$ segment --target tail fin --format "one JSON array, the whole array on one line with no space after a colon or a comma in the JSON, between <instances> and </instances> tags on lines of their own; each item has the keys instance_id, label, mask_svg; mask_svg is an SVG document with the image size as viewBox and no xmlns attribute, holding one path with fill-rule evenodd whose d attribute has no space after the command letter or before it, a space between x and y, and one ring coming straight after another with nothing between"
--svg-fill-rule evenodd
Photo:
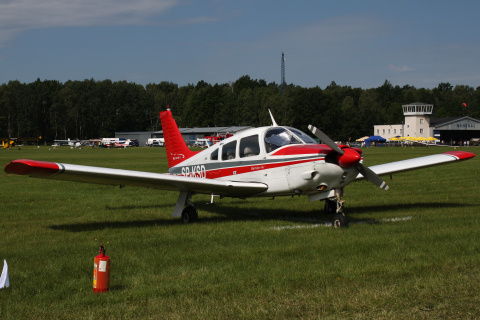
<instances>
[{"instance_id":1,"label":"tail fin","mask_svg":"<svg viewBox=\"0 0 480 320\"><path fill-rule=\"evenodd\" d=\"M172 116L170 109L169 108L165 111L160 112L160 118L162 126L165 142L165 146L167 154L167 158L169 167L170 168L180 163L189 158L197 153L197 152L192 151L188 148L183 139L176 123Z\"/></svg>"}]
</instances>

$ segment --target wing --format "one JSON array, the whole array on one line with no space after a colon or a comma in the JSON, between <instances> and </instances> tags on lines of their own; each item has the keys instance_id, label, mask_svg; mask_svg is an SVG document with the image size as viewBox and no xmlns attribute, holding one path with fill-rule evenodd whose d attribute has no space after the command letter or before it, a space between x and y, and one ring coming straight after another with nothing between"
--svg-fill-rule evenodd
<instances>
[{"instance_id":1,"label":"wing","mask_svg":"<svg viewBox=\"0 0 480 320\"><path fill-rule=\"evenodd\" d=\"M98 167L68 164L23 159L13 161L6 166L4 170L6 173L24 175L41 178L81 182L119 186L132 186L177 191L185 191L204 194L214 194L232 197L244 197L256 194L266 190L268 186L262 183L218 180L179 176L174 175Z\"/></svg>"},{"instance_id":2,"label":"wing","mask_svg":"<svg viewBox=\"0 0 480 320\"><path fill-rule=\"evenodd\" d=\"M412 170L459 161L466 160L475 157L475 154L469 152L459 151L453 151L449 152L416 158L394 162L373 166L368 167L378 175L384 175ZM360 173L356 179L365 179Z\"/></svg>"}]
</instances>

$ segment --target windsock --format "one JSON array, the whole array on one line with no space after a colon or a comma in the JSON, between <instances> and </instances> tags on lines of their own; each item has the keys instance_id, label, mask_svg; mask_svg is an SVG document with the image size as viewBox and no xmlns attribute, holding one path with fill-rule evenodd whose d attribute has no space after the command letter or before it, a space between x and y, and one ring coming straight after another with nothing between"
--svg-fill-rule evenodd
<instances>
[{"instance_id":1,"label":"windsock","mask_svg":"<svg viewBox=\"0 0 480 320\"><path fill-rule=\"evenodd\" d=\"M4 263L3 270L0 277L0 289L7 288L10 286L9 279L8 270L8 266L6 260L4 260Z\"/></svg>"}]
</instances>

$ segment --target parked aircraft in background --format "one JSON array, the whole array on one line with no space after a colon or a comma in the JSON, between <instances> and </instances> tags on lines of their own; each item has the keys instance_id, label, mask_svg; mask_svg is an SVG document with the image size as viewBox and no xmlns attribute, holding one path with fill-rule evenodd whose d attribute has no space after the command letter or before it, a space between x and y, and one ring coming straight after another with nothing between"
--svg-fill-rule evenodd
<instances>
[{"instance_id":1,"label":"parked aircraft in background","mask_svg":"<svg viewBox=\"0 0 480 320\"><path fill-rule=\"evenodd\" d=\"M138 140L134 139L116 138L102 138L101 140L97 140L99 141L98 145L99 147L110 148L125 148L133 146L139 146Z\"/></svg>"},{"instance_id":2,"label":"parked aircraft in background","mask_svg":"<svg viewBox=\"0 0 480 320\"><path fill-rule=\"evenodd\" d=\"M17 144L17 139L15 138L1 138L2 144L3 149L6 149L11 147Z\"/></svg>"},{"instance_id":3,"label":"parked aircraft in background","mask_svg":"<svg viewBox=\"0 0 480 320\"><path fill-rule=\"evenodd\" d=\"M120 139L120 141L119 142L115 142L114 145L115 148L124 148L136 146L139 146L138 140L124 139Z\"/></svg>"},{"instance_id":4,"label":"parked aircraft in background","mask_svg":"<svg viewBox=\"0 0 480 320\"><path fill-rule=\"evenodd\" d=\"M233 134L227 133L223 133L221 134L217 134L213 136L205 136L204 138L208 140L209 142L208 144L209 146L215 144L228 138L232 136L233 136Z\"/></svg>"},{"instance_id":5,"label":"parked aircraft in background","mask_svg":"<svg viewBox=\"0 0 480 320\"><path fill-rule=\"evenodd\" d=\"M343 145L337 145L319 129L309 126L312 133L324 143L319 144L307 134L294 128L277 125L273 117L271 126L247 129L202 151L191 151L186 145L169 109L160 113L169 168L168 174L163 174L31 160L14 160L5 167L5 172L41 178L95 183L111 185L144 187L178 191L179 197L173 211L173 217L182 217L184 222L191 222L198 219L198 212L190 198L195 194L209 194L237 198L306 195L310 201L325 200L325 212L334 214L333 227L344 227L348 224L344 214L344 202L341 198L344 188L351 183L362 179L366 179L385 191L389 188L380 176L473 158L475 154L469 152L455 151L367 167L363 163L363 150Z\"/></svg>"},{"instance_id":6,"label":"parked aircraft in background","mask_svg":"<svg viewBox=\"0 0 480 320\"><path fill-rule=\"evenodd\" d=\"M197 138L194 143L193 145L194 147L207 148L214 144L213 143L212 141L206 138Z\"/></svg>"},{"instance_id":7,"label":"parked aircraft in background","mask_svg":"<svg viewBox=\"0 0 480 320\"><path fill-rule=\"evenodd\" d=\"M0 139L2 142L2 147L5 149L10 148L23 142L32 141L36 142L40 141L42 137L41 136L37 138L0 138Z\"/></svg>"},{"instance_id":8,"label":"parked aircraft in background","mask_svg":"<svg viewBox=\"0 0 480 320\"><path fill-rule=\"evenodd\" d=\"M69 138L65 140L54 140L54 144L52 146L56 147L63 146L67 146L76 148L77 147L81 146L81 143L79 139L72 140Z\"/></svg>"},{"instance_id":9,"label":"parked aircraft in background","mask_svg":"<svg viewBox=\"0 0 480 320\"><path fill-rule=\"evenodd\" d=\"M82 147L99 145L99 144L101 140L99 139L94 139L82 140L76 139L72 140L69 138L65 140L54 140L54 144L51 146L56 147L61 147L66 146L72 148Z\"/></svg>"},{"instance_id":10,"label":"parked aircraft in background","mask_svg":"<svg viewBox=\"0 0 480 320\"><path fill-rule=\"evenodd\" d=\"M147 140L146 145L146 146L151 147L164 147L165 143L165 142L164 138L151 138Z\"/></svg>"}]
</instances>

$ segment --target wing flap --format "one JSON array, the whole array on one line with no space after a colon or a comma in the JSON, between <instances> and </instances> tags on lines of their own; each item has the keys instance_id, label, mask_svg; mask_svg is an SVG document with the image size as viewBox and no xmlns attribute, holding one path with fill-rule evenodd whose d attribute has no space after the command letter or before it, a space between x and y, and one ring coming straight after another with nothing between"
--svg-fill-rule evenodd
<instances>
[{"instance_id":1,"label":"wing flap","mask_svg":"<svg viewBox=\"0 0 480 320\"><path fill-rule=\"evenodd\" d=\"M459 161L471 159L471 158L475 157L475 154L469 152L461 151L451 151L443 153L427 156L405 160L388 163L369 167L373 171L380 176L389 174L402 172L412 170ZM360 173L356 179L365 179Z\"/></svg>"},{"instance_id":2,"label":"wing flap","mask_svg":"<svg viewBox=\"0 0 480 320\"><path fill-rule=\"evenodd\" d=\"M168 174L155 173L127 170L59 163L23 159L13 161L6 166L4 171L10 174L27 175L32 177L81 182L119 186L130 186L168 190L177 191L185 191L206 194L214 194L232 197L244 197L259 193L268 189L266 184L254 182L245 182L218 180L199 178L179 176Z\"/></svg>"}]
</instances>

